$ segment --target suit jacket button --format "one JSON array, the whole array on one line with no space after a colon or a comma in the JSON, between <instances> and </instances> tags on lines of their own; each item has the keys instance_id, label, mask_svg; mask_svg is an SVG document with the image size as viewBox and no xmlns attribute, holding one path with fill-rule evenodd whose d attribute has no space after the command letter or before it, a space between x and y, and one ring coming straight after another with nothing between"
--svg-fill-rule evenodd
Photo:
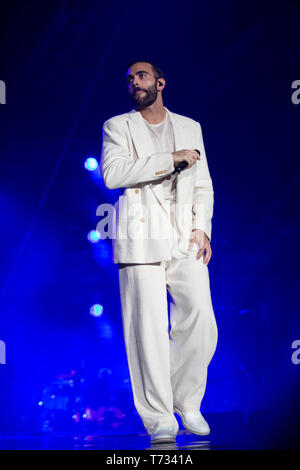
<instances>
[{"instance_id":1,"label":"suit jacket button","mask_svg":"<svg viewBox=\"0 0 300 470\"><path fill-rule=\"evenodd\" d=\"M138 194L139 193L139 189L136 189L135 192L136 193Z\"/></svg>"}]
</instances>

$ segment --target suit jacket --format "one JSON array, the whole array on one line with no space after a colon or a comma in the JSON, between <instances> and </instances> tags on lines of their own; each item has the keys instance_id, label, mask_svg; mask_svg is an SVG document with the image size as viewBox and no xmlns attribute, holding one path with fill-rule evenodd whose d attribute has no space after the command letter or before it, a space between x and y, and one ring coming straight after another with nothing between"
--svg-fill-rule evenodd
<instances>
[{"instance_id":1,"label":"suit jacket","mask_svg":"<svg viewBox=\"0 0 300 470\"><path fill-rule=\"evenodd\" d=\"M169 204L165 202L162 180L173 172L174 166L171 152L155 153L150 134L141 114L134 109L129 112L112 117L104 122L102 130L102 148L100 160L101 173L106 187L110 189L119 188L119 197L113 208L111 237L113 246L113 263L148 263L171 259L171 246L168 238L170 223ZM180 245L185 251L193 228L202 229L211 241L211 221L213 213L214 193L205 152L201 127L197 121L170 111L164 107L169 115L174 132L175 150L196 149L200 150L201 158L191 168L185 169L177 175L176 194L176 215L180 236Z\"/></svg>"}]
</instances>

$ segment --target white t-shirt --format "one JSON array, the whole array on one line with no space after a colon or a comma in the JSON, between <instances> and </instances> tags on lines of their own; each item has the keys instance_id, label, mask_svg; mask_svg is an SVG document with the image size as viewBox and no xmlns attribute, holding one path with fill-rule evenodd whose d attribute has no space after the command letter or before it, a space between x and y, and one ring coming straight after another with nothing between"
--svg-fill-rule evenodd
<instances>
[{"instance_id":1,"label":"white t-shirt","mask_svg":"<svg viewBox=\"0 0 300 470\"><path fill-rule=\"evenodd\" d=\"M151 124L143 118L148 128L153 142L154 148L156 153L163 152L169 152L171 153L175 151L175 146L173 128L169 117L167 112L164 119L161 123L155 124ZM162 183L164 194L166 200L175 200L176 192L175 188L176 184L177 175L170 175L163 179Z\"/></svg>"},{"instance_id":2,"label":"white t-shirt","mask_svg":"<svg viewBox=\"0 0 300 470\"><path fill-rule=\"evenodd\" d=\"M174 228L171 231L172 258L180 259L188 257L195 257L199 248L195 243L193 250L188 251L188 240L180 241L178 237L178 229L175 212L176 198L176 188L177 174L171 175L163 179L162 184L164 192L164 197L170 208L170 214L171 226ZM167 112L164 119L161 123L155 124L151 124L143 118L149 130L153 142L154 148L156 152L169 152L171 153L175 151L175 145L173 128Z\"/></svg>"}]
</instances>

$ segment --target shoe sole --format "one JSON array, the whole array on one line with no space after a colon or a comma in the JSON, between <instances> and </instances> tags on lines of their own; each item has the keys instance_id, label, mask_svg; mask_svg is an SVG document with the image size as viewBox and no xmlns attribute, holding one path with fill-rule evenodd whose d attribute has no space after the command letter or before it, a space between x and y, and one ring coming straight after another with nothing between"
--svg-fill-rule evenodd
<instances>
[{"instance_id":1,"label":"shoe sole","mask_svg":"<svg viewBox=\"0 0 300 470\"><path fill-rule=\"evenodd\" d=\"M151 439L151 443L174 443L176 442L176 438L174 437L159 437L161 438Z\"/></svg>"},{"instance_id":2,"label":"shoe sole","mask_svg":"<svg viewBox=\"0 0 300 470\"><path fill-rule=\"evenodd\" d=\"M199 435L208 435L210 434L210 430L209 432L201 433L195 431L188 427L184 421L181 411L176 408L174 408L174 412L178 414L181 417L182 423L187 430L194 434Z\"/></svg>"}]
</instances>

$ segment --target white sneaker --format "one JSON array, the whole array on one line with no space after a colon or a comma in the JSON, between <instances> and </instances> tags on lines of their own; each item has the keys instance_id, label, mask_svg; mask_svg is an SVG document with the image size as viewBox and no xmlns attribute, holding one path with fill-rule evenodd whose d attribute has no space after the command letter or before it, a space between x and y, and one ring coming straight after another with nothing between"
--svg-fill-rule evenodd
<instances>
[{"instance_id":1,"label":"white sneaker","mask_svg":"<svg viewBox=\"0 0 300 470\"><path fill-rule=\"evenodd\" d=\"M151 443L172 443L176 442L176 434L170 433L170 431L166 430L162 430L154 434L150 435L150 439Z\"/></svg>"},{"instance_id":2,"label":"white sneaker","mask_svg":"<svg viewBox=\"0 0 300 470\"><path fill-rule=\"evenodd\" d=\"M173 426L167 426L161 427L158 431L151 435L150 434L150 439L151 443L172 442L172 443L176 442L176 436L178 432L179 428L178 424L176 421L177 426L175 431Z\"/></svg>"},{"instance_id":3,"label":"white sneaker","mask_svg":"<svg viewBox=\"0 0 300 470\"><path fill-rule=\"evenodd\" d=\"M183 426L192 433L199 435L206 435L210 434L210 429L208 424L200 412L201 411L195 412L186 412L184 413L179 410L176 408L174 408L174 412L178 414L181 418Z\"/></svg>"}]
</instances>

